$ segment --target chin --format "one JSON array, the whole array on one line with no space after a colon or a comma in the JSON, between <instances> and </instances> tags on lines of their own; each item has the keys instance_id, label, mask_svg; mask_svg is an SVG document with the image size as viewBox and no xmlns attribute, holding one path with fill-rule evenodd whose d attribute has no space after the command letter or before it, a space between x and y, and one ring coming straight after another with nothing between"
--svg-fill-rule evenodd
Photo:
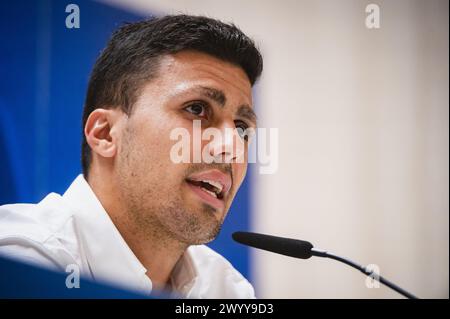
<instances>
[{"instance_id":1,"label":"chin","mask_svg":"<svg viewBox=\"0 0 450 319\"><path fill-rule=\"evenodd\" d=\"M203 224L199 230L199 228L187 230L179 234L180 241L181 241L189 245L199 245L208 243L212 241L219 235L221 228L221 223L216 221L216 222L207 225Z\"/></svg>"}]
</instances>

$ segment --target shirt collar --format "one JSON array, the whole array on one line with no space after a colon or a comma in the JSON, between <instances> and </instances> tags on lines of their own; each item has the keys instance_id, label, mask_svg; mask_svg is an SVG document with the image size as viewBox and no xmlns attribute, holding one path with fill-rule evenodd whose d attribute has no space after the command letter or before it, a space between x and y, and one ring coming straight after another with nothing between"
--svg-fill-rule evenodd
<instances>
[{"instance_id":1,"label":"shirt collar","mask_svg":"<svg viewBox=\"0 0 450 319\"><path fill-rule=\"evenodd\" d=\"M64 194L63 198L74 211L75 222L78 234L81 241L82 253L86 256L88 264L90 276L95 280L105 281L147 294L151 292L152 284L150 280L146 275L146 269L137 258L126 243L107 213L83 176L79 175Z\"/></svg>"},{"instance_id":2,"label":"shirt collar","mask_svg":"<svg viewBox=\"0 0 450 319\"><path fill-rule=\"evenodd\" d=\"M198 266L190 252L190 246L184 253L173 269L171 276L171 284L175 294L180 294L186 297L190 297L193 291L193 287L197 281L198 275Z\"/></svg>"},{"instance_id":3,"label":"shirt collar","mask_svg":"<svg viewBox=\"0 0 450 319\"><path fill-rule=\"evenodd\" d=\"M80 174L74 181L64 194L63 198L74 212L75 221L83 252L87 259L90 276L95 280L109 281L129 289L135 290L148 295L152 289L152 283L146 274L147 270L133 253L121 235L84 177ZM175 294L179 293L186 298L194 292L193 287L198 279L198 266L188 248L177 263L171 275L171 284Z\"/></svg>"}]
</instances>

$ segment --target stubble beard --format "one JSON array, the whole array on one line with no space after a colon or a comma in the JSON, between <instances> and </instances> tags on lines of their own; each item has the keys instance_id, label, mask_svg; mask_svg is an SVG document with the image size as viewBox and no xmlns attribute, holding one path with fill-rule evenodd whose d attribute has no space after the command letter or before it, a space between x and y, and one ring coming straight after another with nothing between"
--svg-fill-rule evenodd
<instances>
[{"instance_id":1,"label":"stubble beard","mask_svg":"<svg viewBox=\"0 0 450 319\"><path fill-rule=\"evenodd\" d=\"M168 180L165 176L165 170L159 165L153 164L158 161L154 159L142 160L146 157L138 151L131 140L123 151L121 160L117 163L119 167L118 176L122 202L127 209L126 215L128 220L127 224L145 240L155 240L162 245L168 245L176 242L186 245L195 245L207 243L216 238L220 231L224 218L217 219L215 209L207 204L203 204L196 210L187 207L181 195L182 187L175 188L171 185L160 185Z\"/></svg>"},{"instance_id":2,"label":"stubble beard","mask_svg":"<svg viewBox=\"0 0 450 319\"><path fill-rule=\"evenodd\" d=\"M223 220L217 220L214 214L216 214L215 209L207 205L203 205L200 211L189 211L183 207L183 202L181 200L174 200L158 202L162 200L143 195L141 196L128 196L127 203L129 213L132 223L140 234L147 239L156 240L161 244L167 245L174 241L178 242L185 245L197 245L209 242L216 238L220 231ZM144 203L150 203L147 207Z\"/></svg>"},{"instance_id":3,"label":"stubble beard","mask_svg":"<svg viewBox=\"0 0 450 319\"><path fill-rule=\"evenodd\" d=\"M207 204L203 204L196 211L192 208L187 208L180 193L182 188L170 191L170 187L156 184L148 185L148 183L167 180L163 178L142 178L129 167L123 170L124 174L120 177L121 199L127 208L128 224L145 239L150 240L156 240L163 245L168 245L174 241L186 245L196 245L208 243L218 236L222 225L223 217L218 220L216 210ZM150 168L149 171L161 168ZM140 172L146 172L141 169Z\"/></svg>"}]
</instances>

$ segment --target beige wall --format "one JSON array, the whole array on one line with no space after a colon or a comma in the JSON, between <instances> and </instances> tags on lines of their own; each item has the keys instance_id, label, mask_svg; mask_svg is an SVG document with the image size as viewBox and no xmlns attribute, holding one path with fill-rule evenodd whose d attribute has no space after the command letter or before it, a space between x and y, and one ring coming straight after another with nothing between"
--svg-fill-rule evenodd
<instances>
[{"instance_id":1,"label":"beige wall","mask_svg":"<svg viewBox=\"0 0 450 319\"><path fill-rule=\"evenodd\" d=\"M317 246L351 258L364 264L375 263L380 266L381 274L421 297L449 297L449 92L448 0L429 0L364 1L360 0L260 1L253 0L215 1L183 1L135 0L129 1L107 0L138 11L205 14L234 22L259 42L265 58L264 74L258 86L257 107L262 127L279 127L279 170L275 175L255 175L254 231L310 240ZM263 252L255 252L258 296L266 298L373 298L398 298L397 294L385 288L367 289L363 275L334 261L317 259L302 261ZM374 2L381 7L381 29L365 28L365 6Z\"/></svg>"}]
</instances>

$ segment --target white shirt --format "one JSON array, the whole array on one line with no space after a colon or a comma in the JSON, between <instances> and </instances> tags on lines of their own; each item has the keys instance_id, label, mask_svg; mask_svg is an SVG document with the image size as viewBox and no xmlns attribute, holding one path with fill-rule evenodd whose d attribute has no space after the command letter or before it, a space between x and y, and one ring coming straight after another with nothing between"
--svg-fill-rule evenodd
<instances>
[{"instance_id":1,"label":"white shirt","mask_svg":"<svg viewBox=\"0 0 450 319\"><path fill-rule=\"evenodd\" d=\"M146 274L147 270L140 262L124 240L83 176L79 175L62 197L52 192L37 204L17 204L0 206L0 254L16 259L64 272L67 266L77 265L84 276L95 281L111 283L121 287L147 294L152 291L152 282ZM205 245L189 246L177 263L171 275L171 284L176 293L187 298L255 298L253 287L226 259Z\"/></svg>"}]
</instances>

